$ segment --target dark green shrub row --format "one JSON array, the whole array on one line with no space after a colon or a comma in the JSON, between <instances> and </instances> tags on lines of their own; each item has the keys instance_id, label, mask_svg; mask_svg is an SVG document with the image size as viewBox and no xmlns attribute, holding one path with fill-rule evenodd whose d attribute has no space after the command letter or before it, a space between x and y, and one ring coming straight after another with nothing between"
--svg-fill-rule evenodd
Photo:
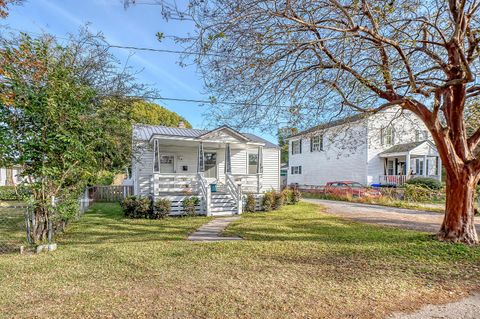
<instances>
[{"instance_id":1,"label":"dark green shrub row","mask_svg":"<svg viewBox=\"0 0 480 319\"><path fill-rule=\"evenodd\" d=\"M28 198L31 194L31 190L26 186L19 186L15 187L11 186L0 186L0 200L9 201L22 201Z\"/></svg>"},{"instance_id":2,"label":"dark green shrub row","mask_svg":"<svg viewBox=\"0 0 480 319\"><path fill-rule=\"evenodd\" d=\"M171 209L171 202L167 199L158 199L154 204L151 199L147 197L135 196L130 196L121 201L121 206L124 213L125 217L130 218L160 219L166 217L170 213Z\"/></svg>"},{"instance_id":3,"label":"dark green shrub row","mask_svg":"<svg viewBox=\"0 0 480 319\"><path fill-rule=\"evenodd\" d=\"M442 188L443 186L441 182L436 179L432 178L424 177L416 177L412 179L411 179L406 182L407 183L405 184L418 186L431 189L432 190L438 190Z\"/></svg>"}]
</instances>

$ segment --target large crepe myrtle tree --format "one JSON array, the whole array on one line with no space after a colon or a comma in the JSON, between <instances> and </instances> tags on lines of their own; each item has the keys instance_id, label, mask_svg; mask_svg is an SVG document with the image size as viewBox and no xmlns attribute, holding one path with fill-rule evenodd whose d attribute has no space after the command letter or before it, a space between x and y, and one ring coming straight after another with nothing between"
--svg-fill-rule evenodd
<instances>
[{"instance_id":1,"label":"large crepe myrtle tree","mask_svg":"<svg viewBox=\"0 0 480 319\"><path fill-rule=\"evenodd\" d=\"M480 157L477 151L480 141L480 123L466 123L466 108L480 96L480 84L477 79L479 63L480 25L480 2L476 0L391 0L283 0L192 0L183 8L170 2L157 1L165 18L170 19L178 18L192 22L198 31L182 41L195 59L204 76L207 88L219 99L233 100L241 103L215 106L211 111L222 121L230 121L233 125L265 127L278 120L328 118L328 114L376 113L393 105L412 112L426 125L436 145L446 171L446 188L447 196L445 217L438 234L440 240L473 244L479 243L474 224L474 204L475 188L480 178Z\"/></svg>"}]
</instances>

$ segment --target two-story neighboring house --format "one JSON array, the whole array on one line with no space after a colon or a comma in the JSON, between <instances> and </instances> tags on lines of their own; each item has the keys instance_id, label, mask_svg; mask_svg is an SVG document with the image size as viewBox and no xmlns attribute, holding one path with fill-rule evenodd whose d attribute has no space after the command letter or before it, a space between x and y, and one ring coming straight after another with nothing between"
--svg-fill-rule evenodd
<instances>
[{"instance_id":1,"label":"two-story neighboring house","mask_svg":"<svg viewBox=\"0 0 480 319\"><path fill-rule=\"evenodd\" d=\"M427 129L421 120L412 113L407 111L402 111L398 108L390 108L376 114L368 116L361 114L348 117L339 120L316 126L289 137L289 157L288 184L309 185L321 186L330 181L355 181L366 185L377 184L392 184L401 185L407 180L416 176L427 176L441 180L441 161Z\"/></svg>"}]
</instances>

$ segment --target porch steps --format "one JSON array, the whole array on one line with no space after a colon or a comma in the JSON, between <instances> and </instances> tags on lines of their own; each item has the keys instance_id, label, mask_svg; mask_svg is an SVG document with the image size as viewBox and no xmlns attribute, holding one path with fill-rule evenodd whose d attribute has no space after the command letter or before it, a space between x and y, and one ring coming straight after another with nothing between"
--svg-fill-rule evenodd
<instances>
[{"instance_id":1,"label":"porch steps","mask_svg":"<svg viewBox=\"0 0 480 319\"><path fill-rule=\"evenodd\" d=\"M222 192L215 192L211 194L211 214L214 216L221 216L232 215L237 213L237 204L229 194Z\"/></svg>"}]
</instances>

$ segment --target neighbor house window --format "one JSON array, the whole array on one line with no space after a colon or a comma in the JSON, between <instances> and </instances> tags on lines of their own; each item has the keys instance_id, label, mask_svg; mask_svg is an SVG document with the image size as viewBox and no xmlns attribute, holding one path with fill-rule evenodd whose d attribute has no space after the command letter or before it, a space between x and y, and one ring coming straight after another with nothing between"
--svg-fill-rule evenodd
<instances>
[{"instance_id":1,"label":"neighbor house window","mask_svg":"<svg viewBox=\"0 0 480 319\"><path fill-rule=\"evenodd\" d=\"M381 130L381 144L386 146L393 145L395 142L395 131L393 126L392 125L388 125L390 126L384 127Z\"/></svg>"},{"instance_id":2,"label":"neighbor house window","mask_svg":"<svg viewBox=\"0 0 480 319\"><path fill-rule=\"evenodd\" d=\"M318 151L323 151L323 135L319 135L311 138L310 143L311 141L310 150L311 152Z\"/></svg>"},{"instance_id":3,"label":"neighbor house window","mask_svg":"<svg viewBox=\"0 0 480 319\"><path fill-rule=\"evenodd\" d=\"M416 165L416 171L415 169L416 175L424 175L423 167L424 165L424 159L422 158L417 158L415 163Z\"/></svg>"},{"instance_id":4,"label":"neighbor house window","mask_svg":"<svg viewBox=\"0 0 480 319\"><path fill-rule=\"evenodd\" d=\"M302 174L302 166L292 166L291 169L291 174L294 175L298 174Z\"/></svg>"},{"instance_id":5,"label":"neighbor house window","mask_svg":"<svg viewBox=\"0 0 480 319\"><path fill-rule=\"evenodd\" d=\"M294 154L298 154L302 153L301 142L301 140L296 140L291 142L292 151L292 155Z\"/></svg>"},{"instance_id":6,"label":"neighbor house window","mask_svg":"<svg viewBox=\"0 0 480 319\"><path fill-rule=\"evenodd\" d=\"M428 131L426 130L416 130L415 139L416 142L423 141L428 139Z\"/></svg>"},{"instance_id":7,"label":"neighbor house window","mask_svg":"<svg viewBox=\"0 0 480 319\"><path fill-rule=\"evenodd\" d=\"M388 160L387 163L387 175L395 175L394 166L394 161L392 160Z\"/></svg>"}]
</instances>

